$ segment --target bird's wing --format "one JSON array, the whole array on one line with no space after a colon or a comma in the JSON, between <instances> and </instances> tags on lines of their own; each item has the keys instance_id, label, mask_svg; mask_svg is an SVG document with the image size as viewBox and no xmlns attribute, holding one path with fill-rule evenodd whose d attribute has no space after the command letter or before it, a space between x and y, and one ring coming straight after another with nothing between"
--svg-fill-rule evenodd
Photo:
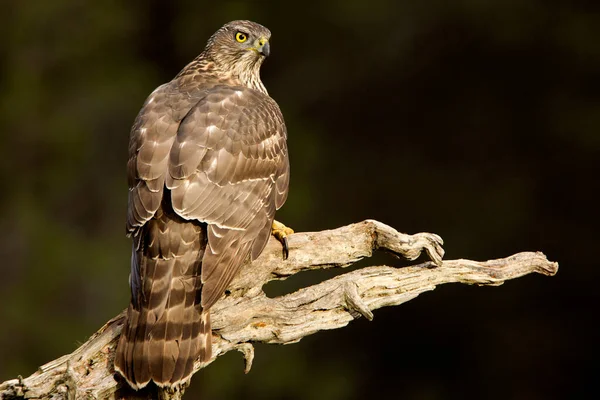
<instances>
[{"instance_id":1,"label":"bird's wing","mask_svg":"<svg viewBox=\"0 0 600 400\"><path fill-rule=\"evenodd\" d=\"M166 185L170 190L173 209L182 217L189 220L197 220L207 224L208 244L202 263L202 307L210 307L220 297L243 263L260 255L269 238L275 210L283 204L287 195L289 178L289 166L286 141L286 129L279 107L269 96L245 87L217 86L209 91L189 112L181 122L170 152Z\"/></svg>"},{"instance_id":2,"label":"bird's wing","mask_svg":"<svg viewBox=\"0 0 600 400\"><path fill-rule=\"evenodd\" d=\"M129 195L127 226L128 234L135 234L137 230L153 217L159 207L162 198L168 161L168 157L181 120L198 100L184 96L171 96L171 88L168 83L159 87L147 98L134 123L130 134L128 167Z\"/></svg>"},{"instance_id":3,"label":"bird's wing","mask_svg":"<svg viewBox=\"0 0 600 400\"><path fill-rule=\"evenodd\" d=\"M134 123L130 134L128 167L129 197L128 195L127 234L134 237L134 249L132 253L130 284L134 303L137 304L142 289L141 282L143 271L140 271L139 254L142 239L141 229L155 214L159 208L162 201L169 155L174 140L176 136L179 123L198 100L187 96L173 96L173 90L171 84L166 84L159 87L147 98Z\"/></svg>"}]
</instances>

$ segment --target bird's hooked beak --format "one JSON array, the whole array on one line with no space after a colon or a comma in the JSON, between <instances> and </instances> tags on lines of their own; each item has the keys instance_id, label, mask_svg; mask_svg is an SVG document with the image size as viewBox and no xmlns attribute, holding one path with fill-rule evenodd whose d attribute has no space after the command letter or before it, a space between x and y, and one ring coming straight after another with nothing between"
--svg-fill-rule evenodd
<instances>
[{"instance_id":1,"label":"bird's hooked beak","mask_svg":"<svg viewBox=\"0 0 600 400\"><path fill-rule=\"evenodd\" d=\"M258 40L257 39L256 47L257 51L262 55L266 57L269 56L270 52L270 47L269 43L267 39L263 37Z\"/></svg>"}]
</instances>

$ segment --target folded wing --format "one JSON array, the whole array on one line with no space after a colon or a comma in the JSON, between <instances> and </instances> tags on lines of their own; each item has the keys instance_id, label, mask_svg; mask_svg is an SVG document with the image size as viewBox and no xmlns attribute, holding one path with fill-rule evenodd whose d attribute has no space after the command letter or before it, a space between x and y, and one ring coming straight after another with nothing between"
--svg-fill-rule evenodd
<instances>
[{"instance_id":1,"label":"folded wing","mask_svg":"<svg viewBox=\"0 0 600 400\"><path fill-rule=\"evenodd\" d=\"M202 306L208 308L219 298L244 262L259 256L268 241L275 210L283 204L287 196L289 177L289 166L286 142L286 130L279 107L269 96L245 87L217 86L209 91L189 112L180 123L170 151L165 182L171 193L172 206L176 213L187 220L197 220L207 224L208 245L202 261Z\"/></svg>"}]
</instances>

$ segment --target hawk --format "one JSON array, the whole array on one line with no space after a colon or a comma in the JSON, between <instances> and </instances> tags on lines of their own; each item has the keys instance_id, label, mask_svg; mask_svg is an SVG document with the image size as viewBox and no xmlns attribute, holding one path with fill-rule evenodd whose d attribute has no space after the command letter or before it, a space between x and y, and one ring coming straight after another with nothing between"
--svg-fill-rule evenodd
<instances>
[{"instance_id":1,"label":"hawk","mask_svg":"<svg viewBox=\"0 0 600 400\"><path fill-rule=\"evenodd\" d=\"M173 80L159 87L149 96L135 120L130 137L128 167L129 188L127 230L133 241L130 278L131 300L115 356L115 368L134 389L141 389L151 381L162 387L174 387L190 380L195 360L208 361L211 357L211 330L209 309L222 295L243 264L257 258L264 249L273 230L281 238L291 231L284 227L276 232L275 211L283 205L288 195L289 166L285 124L279 106L268 94L259 76L261 65L270 52L270 31L256 22L234 21L223 26L209 39L203 52L183 69Z\"/></svg>"}]
</instances>

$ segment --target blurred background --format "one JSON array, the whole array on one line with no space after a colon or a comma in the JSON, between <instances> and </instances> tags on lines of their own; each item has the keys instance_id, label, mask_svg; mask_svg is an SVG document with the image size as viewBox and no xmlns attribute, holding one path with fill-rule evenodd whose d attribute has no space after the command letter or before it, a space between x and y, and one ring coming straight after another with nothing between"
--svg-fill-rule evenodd
<instances>
[{"instance_id":1,"label":"blurred background","mask_svg":"<svg viewBox=\"0 0 600 400\"><path fill-rule=\"evenodd\" d=\"M202 50L208 37L226 21L250 18L272 29L272 54L263 67L263 81L282 109L288 126L292 173L290 196L277 218L299 231L323 230L373 217L407 233L434 232L444 237L447 258L491 259L537 249L561 264L557 277L532 275L495 287L443 286L399 307L377 310L373 322L360 319L341 330L319 333L290 346L258 345L253 370L244 376L241 355L229 353L195 376L187 398L234 399L362 399L370 397L412 399L590 399L598 387L599 327L598 205L600 141L600 2L579 0L332 1L271 2L191 1L4 1L0 18L0 177L4 186L0 198L0 381L33 373L38 366L71 351L128 304L130 242L125 236L127 145L130 125L149 92L172 77ZM267 286L268 293L283 293L343 271L305 274ZM381 255L371 262L403 266L409 263Z\"/></svg>"}]
</instances>

